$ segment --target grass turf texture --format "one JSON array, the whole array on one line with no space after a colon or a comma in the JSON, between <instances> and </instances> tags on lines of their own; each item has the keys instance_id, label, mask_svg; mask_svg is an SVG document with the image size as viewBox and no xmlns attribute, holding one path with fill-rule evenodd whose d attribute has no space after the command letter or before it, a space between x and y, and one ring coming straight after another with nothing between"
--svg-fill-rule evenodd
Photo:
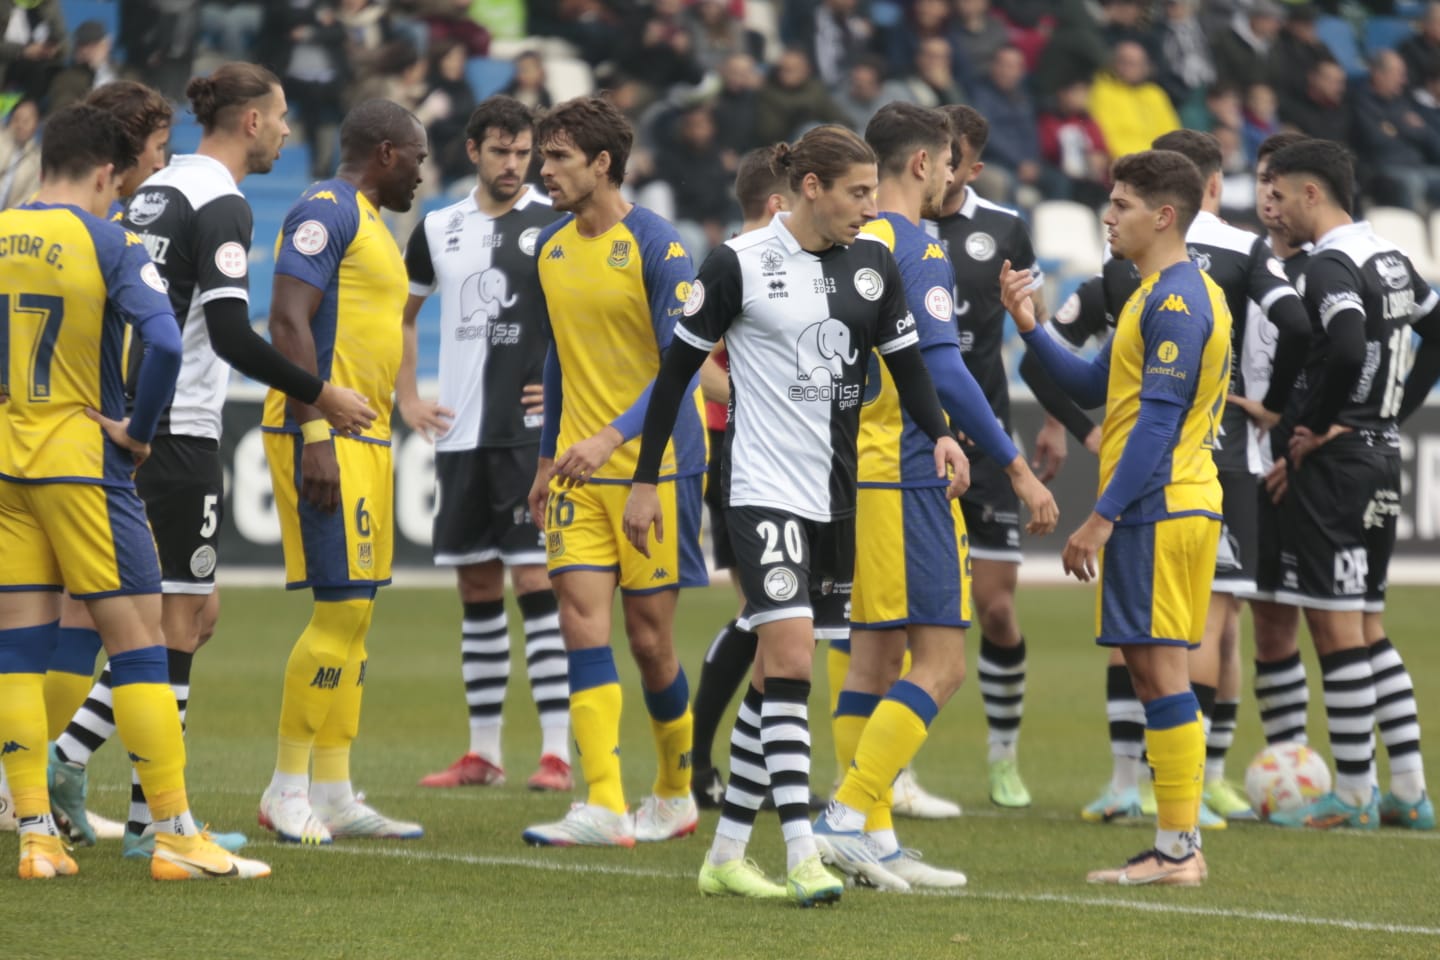
<instances>
[{"instance_id":1,"label":"grass turf texture","mask_svg":"<svg viewBox=\"0 0 1440 960\"><path fill-rule=\"evenodd\" d=\"M1104 653L1089 640L1093 592L1079 587L1022 588L1018 604L1031 653L1020 763L1036 803L1030 810L1000 813L986 800L984 719L975 677L978 630L969 643L970 680L936 722L916 767L926 788L962 801L965 817L945 822L897 821L902 843L969 874L971 887L961 895L899 896L852 889L836 909L801 911L788 904L706 900L697 895L694 878L716 821L707 813L695 838L626 850L532 850L519 840L526 825L563 816L568 798L528 793L523 785L537 758L539 739L517 625L504 740L508 786L437 791L417 787L416 779L451 762L467 745L458 651L459 604L452 591L382 590L371 636L365 712L352 766L355 782L382 813L423 822L428 834L420 841L344 841L322 850L275 844L255 824L256 801L271 772L284 659L308 615L308 596L275 590L226 589L220 631L195 664L189 722L191 794L197 817L252 836L246 853L272 863L274 876L256 881L156 885L141 862L121 860L116 841L77 851L81 876L34 884L15 880L13 834L0 883L0 942L7 957L360 958L396 957L635 958L1226 957L1432 957L1440 954L1440 912L1433 895L1440 872L1440 835L1385 829L1378 834L1297 834L1245 823L1205 835L1212 878L1203 889L1122 890L1086 886L1085 870L1118 863L1150 844L1151 827L1085 825L1077 811L1097 794L1110 772L1103 699ZM1440 601L1433 590L1394 589L1387 624L1415 679L1432 778L1440 775L1440 649L1432 642ZM617 632L625 693L624 764L628 800L635 805L649 789L655 756L634 670ZM728 587L684 594L676 636L693 690L705 647L734 604ZM129 796L122 751L111 745L91 765L91 807L123 821ZM1247 638L1244 701L1228 772L1237 781L1262 741L1250 687ZM751 853L773 877L785 858L773 813L762 814ZM814 784L823 792L835 772L827 722L814 722ZM1328 756L1317 666L1308 647L1312 739ZM812 717L824 718L823 656L812 698ZM730 721L726 720L714 751L723 768Z\"/></svg>"}]
</instances>

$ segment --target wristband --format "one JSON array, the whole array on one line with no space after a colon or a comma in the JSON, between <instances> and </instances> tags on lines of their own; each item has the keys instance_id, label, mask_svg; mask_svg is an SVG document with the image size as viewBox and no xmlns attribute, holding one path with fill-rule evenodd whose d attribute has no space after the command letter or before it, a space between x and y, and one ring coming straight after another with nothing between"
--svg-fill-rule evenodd
<instances>
[{"instance_id":1,"label":"wristband","mask_svg":"<svg viewBox=\"0 0 1440 960\"><path fill-rule=\"evenodd\" d=\"M305 445L329 441L331 437L331 429L329 423L324 419L315 419L302 424L300 429Z\"/></svg>"}]
</instances>

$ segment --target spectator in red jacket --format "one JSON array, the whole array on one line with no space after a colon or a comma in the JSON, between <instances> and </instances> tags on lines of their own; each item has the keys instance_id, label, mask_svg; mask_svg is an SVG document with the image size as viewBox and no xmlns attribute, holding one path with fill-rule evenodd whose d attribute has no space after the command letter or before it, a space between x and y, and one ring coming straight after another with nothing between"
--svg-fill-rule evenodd
<instances>
[{"instance_id":1,"label":"spectator in red jacket","mask_svg":"<svg viewBox=\"0 0 1440 960\"><path fill-rule=\"evenodd\" d=\"M1070 198L1093 208L1106 204L1110 188L1110 171L1111 159L1103 134L1088 110L1090 83L1087 79L1078 79L1060 88L1054 99L1055 109L1039 115L1038 132L1042 157L1046 163L1060 171L1070 183Z\"/></svg>"}]
</instances>

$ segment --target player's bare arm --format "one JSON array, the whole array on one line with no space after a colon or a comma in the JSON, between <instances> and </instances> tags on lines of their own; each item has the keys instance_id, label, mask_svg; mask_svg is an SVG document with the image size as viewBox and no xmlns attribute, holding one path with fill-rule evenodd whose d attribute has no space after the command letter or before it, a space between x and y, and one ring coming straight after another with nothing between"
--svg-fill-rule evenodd
<instances>
[{"instance_id":1,"label":"player's bare arm","mask_svg":"<svg viewBox=\"0 0 1440 960\"><path fill-rule=\"evenodd\" d=\"M622 526L627 540L643 555L649 558L648 540L649 532L653 524L656 543L664 543L663 517L657 485L637 482L632 484L622 522Z\"/></svg>"},{"instance_id":2,"label":"player's bare arm","mask_svg":"<svg viewBox=\"0 0 1440 960\"><path fill-rule=\"evenodd\" d=\"M426 298L412 293L407 300L402 317L403 347L401 364L396 379L396 399L402 418L406 425L432 443L448 431L453 421L454 412L436 402L424 399L419 396L416 371L418 352L418 338L416 328L416 318Z\"/></svg>"},{"instance_id":3,"label":"player's bare arm","mask_svg":"<svg viewBox=\"0 0 1440 960\"><path fill-rule=\"evenodd\" d=\"M291 361L314 374L319 368L310 323L324 295L323 291L291 276L280 274L275 277L273 303L270 319L270 331L274 346ZM305 437L301 458L301 498L317 509L330 513L338 508L340 500L340 476L332 439L328 436L327 418L320 406L307 404L292 397L287 399L287 405ZM326 383L326 390L342 390L347 393L355 393ZM327 434L321 439L320 428ZM321 401L326 397L322 390Z\"/></svg>"},{"instance_id":4,"label":"player's bare arm","mask_svg":"<svg viewBox=\"0 0 1440 960\"><path fill-rule=\"evenodd\" d=\"M1038 325L1037 310L1034 300L1034 292L1031 288L1033 277L1030 270L1014 270L1008 258L1002 266L1000 277L1000 287L1002 304L1015 321L1017 329L1022 333L1031 331Z\"/></svg>"},{"instance_id":5,"label":"player's bare arm","mask_svg":"<svg viewBox=\"0 0 1440 960\"><path fill-rule=\"evenodd\" d=\"M1065 574L1073 575L1084 584L1096 578L1098 569L1097 562L1098 553L1109 540L1115 523L1093 511L1083 525L1072 534L1062 552L1062 563Z\"/></svg>"},{"instance_id":6,"label":"player's bare arm","mask_svg":"<svg viewBox=\"0 0 1440 960\"><path fill-rule=\"evenodd\" d=\"M562 482L569 487L582 487L595 473L606 464L614 453L625 441L623 435L613 426L607 425L594 435L574 444L559 454L554 463L554 474L562 478Z\"/></svg>"},{"instance_id":7,"label":"player's bare arm","mask_svg":"<svg viewBox=\"0 0 1440 960\"><path fill-rule=\"evenodd\" d=\"M548 501L549 485L554 473L554 459L542 456L538 458L536 474L527 498L527 503L532 520L541 531L545 530L545 512Z\"/></svg>"},{"instance_id":8,"label":"player's bare arm","mask_svg":"<svg viewBox=\"0 0 1440 960\"><path fill-rule=\"evenodd\" d=\"M111 442L131 453L137 468L150 456L151 444L137 440L128 433L130 418L119 420L110 419L91 407L84 410L87 416L98 424Z\"/></svg>"}]
</instances>

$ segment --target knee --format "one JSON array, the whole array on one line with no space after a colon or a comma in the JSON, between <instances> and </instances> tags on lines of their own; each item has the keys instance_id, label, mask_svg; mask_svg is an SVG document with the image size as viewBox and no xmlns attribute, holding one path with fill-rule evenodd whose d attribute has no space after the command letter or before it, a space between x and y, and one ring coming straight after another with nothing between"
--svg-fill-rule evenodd
<instances>
[{"instance_id":1,"label":"knee","mask_svg":"<svg viewBox=\"0 0 1440 960\"><path fill-rule=\"evenodd\" d=\"M632 656L643 674L647 674L652 669L663 666L675 658L668 633L653 629L631 630L628 635L629 646Z\"/></svg>"},{"instance_id":2,"label":"knee","mask_svg":"<svg viewBox=\"0 0 1440 960\"><path fill-rule=\"evenodd\" d=\"M852 647L851 659L845 682L845 688L853 691L883 695L899 679L903 668L905 649L903 644L893 646L874 642L863 642Z\"/></svg>"},{"instance_id":3,"label":"knee","mask_svg":"<svg viewBox=\"0 0 1440 960\"><path fill-rule=\"evenodd\" d=\"M979 620L984 637L994 643L1004 646L1012 645L1012 641L1018 642L1018 634L1013 597L1007 593L990 599L979 609Z\"/></svg>"}]
</instances>

